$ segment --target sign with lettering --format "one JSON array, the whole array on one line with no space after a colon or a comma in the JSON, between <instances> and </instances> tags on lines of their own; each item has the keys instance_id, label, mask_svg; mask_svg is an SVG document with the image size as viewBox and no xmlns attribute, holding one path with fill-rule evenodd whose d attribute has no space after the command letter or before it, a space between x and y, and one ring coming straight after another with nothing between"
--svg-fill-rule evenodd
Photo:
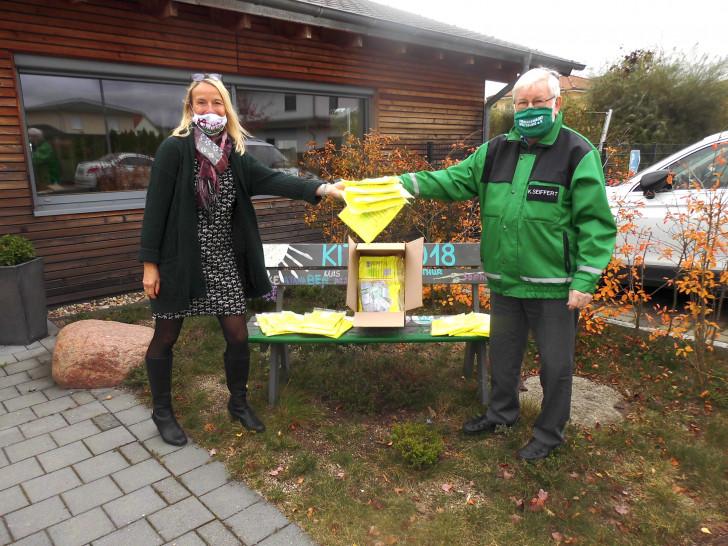
<instances>
[{"instance_id":1,"label":"sign with lettering","mask_svg":"<svg viewBox=\"0 0 728 546\"><path fill-rule=\"evenodd\" d=\"M320 244L302 243L300 244L264 244L265 264L272 283L278 285L343 285L347 284L348 244ZM486 279L482 270L478 243L425 243L423 253L423 284L476 284L485 283Z\"/></svg>"}]
</instances>

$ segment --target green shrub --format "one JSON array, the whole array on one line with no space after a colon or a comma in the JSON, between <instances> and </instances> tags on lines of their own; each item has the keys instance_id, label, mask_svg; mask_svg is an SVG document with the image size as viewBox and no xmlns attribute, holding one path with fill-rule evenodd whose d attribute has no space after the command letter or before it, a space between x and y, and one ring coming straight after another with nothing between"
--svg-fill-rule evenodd
<instances>
[{"instance_id":1,"label":"green shrub","mask_svg":"<svg viewBox=\"0 0 728 546\"><path fill-rule=\"evenodd\" d=\"M433 465L437 462L444 451L443 438L432 428L426 424L405 423L404 425L394 424L391 436L392 443L395 449L410 466L418 469Z\"/></svg>"},{"instance_id":2,"label":"green shrub","mask_svg":"<svg viewBox=\"0 0 728 546\"><path fill-rule=\"evenodd\" d=\"M30 241L24 237L16 235L8 234L0 237L0 266L14 266L30 260L35 257L35 249Z\"/></svg>"}]
</instances>

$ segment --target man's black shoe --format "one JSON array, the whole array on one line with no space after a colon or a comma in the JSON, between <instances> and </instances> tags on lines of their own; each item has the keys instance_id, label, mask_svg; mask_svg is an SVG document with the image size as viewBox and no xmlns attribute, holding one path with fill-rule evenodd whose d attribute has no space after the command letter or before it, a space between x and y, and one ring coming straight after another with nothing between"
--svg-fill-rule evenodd
<instances>
[{"instance_id":1,"label":"man's black shoe","mask_svg":"<svg viewBox=\"0 0 728 546\"><path fill-rule=\"evenodd\" d=\"M525 446L518 451L517 458L526 462L543 459L547 458L554 449L559 446L555 445L547 445L534 438L532 438Z\"/></svg>"},{"instance_id":2,"label":"man's black shoe","mask_svg":"<svg viewBox=\"0 0 728 546\"><path fill-rule=\"evenodd\" d=\"M499 426L511 427L515 425L515 422L510 424L498 423L492 421L484 415L483 416L477 417L470 420L465 423L462 428L465 433L471 435L475 435L494 431Z\"/></svg>"}]
</instances>

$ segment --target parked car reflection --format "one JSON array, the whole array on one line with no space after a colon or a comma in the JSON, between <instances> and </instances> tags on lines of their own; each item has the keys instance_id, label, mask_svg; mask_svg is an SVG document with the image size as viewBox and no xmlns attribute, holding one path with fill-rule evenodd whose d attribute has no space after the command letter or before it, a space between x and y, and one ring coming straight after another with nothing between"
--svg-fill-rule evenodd
<instances>
[{"instance_id":1,"label":"parked car reflection","mask_svg":"<svg viewBox=\"0 0 728 546\"><path fill-rule=\"evenodd\" d=\"M273 145L267 142L254 138L245 139L245 149L259 160L263 164L273 169L295 176L299 174L298 170L288 158L279 150Z\"/></svg>"},{"instance_id":2,"label":"parked car reflection","mask_svg":"<svg viewBox=\"0 0 728 546\"><path fill-rule=\"evenodd\" d=\"M143 190L148 187L151 169L154 159L150 156L133 153L114 153L105 155L93 161L84 162L77 165L74 181L76 189L103 191Z\"/></svg>"}]
</instances>

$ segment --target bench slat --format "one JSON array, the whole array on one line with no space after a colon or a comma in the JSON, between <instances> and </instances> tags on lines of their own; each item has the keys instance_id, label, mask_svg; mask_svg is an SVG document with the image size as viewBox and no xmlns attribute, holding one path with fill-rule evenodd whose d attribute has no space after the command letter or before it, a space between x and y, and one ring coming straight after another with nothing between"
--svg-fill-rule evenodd
<instances>
[{"instance_id":1,"label":"bench slat","mask_svg":"<svg viewBox=\"0 0 728 546\"><path fill-rule=\"evenodd\" d=\"M285 269L268 269L272 284L289 286L302 285L316 286L337 285L346 285L348 276L346 269L299 269L295 270ZM423 269L423 284L485 284L487 280L482 269Z\"/></svg>"}]
</instances>

